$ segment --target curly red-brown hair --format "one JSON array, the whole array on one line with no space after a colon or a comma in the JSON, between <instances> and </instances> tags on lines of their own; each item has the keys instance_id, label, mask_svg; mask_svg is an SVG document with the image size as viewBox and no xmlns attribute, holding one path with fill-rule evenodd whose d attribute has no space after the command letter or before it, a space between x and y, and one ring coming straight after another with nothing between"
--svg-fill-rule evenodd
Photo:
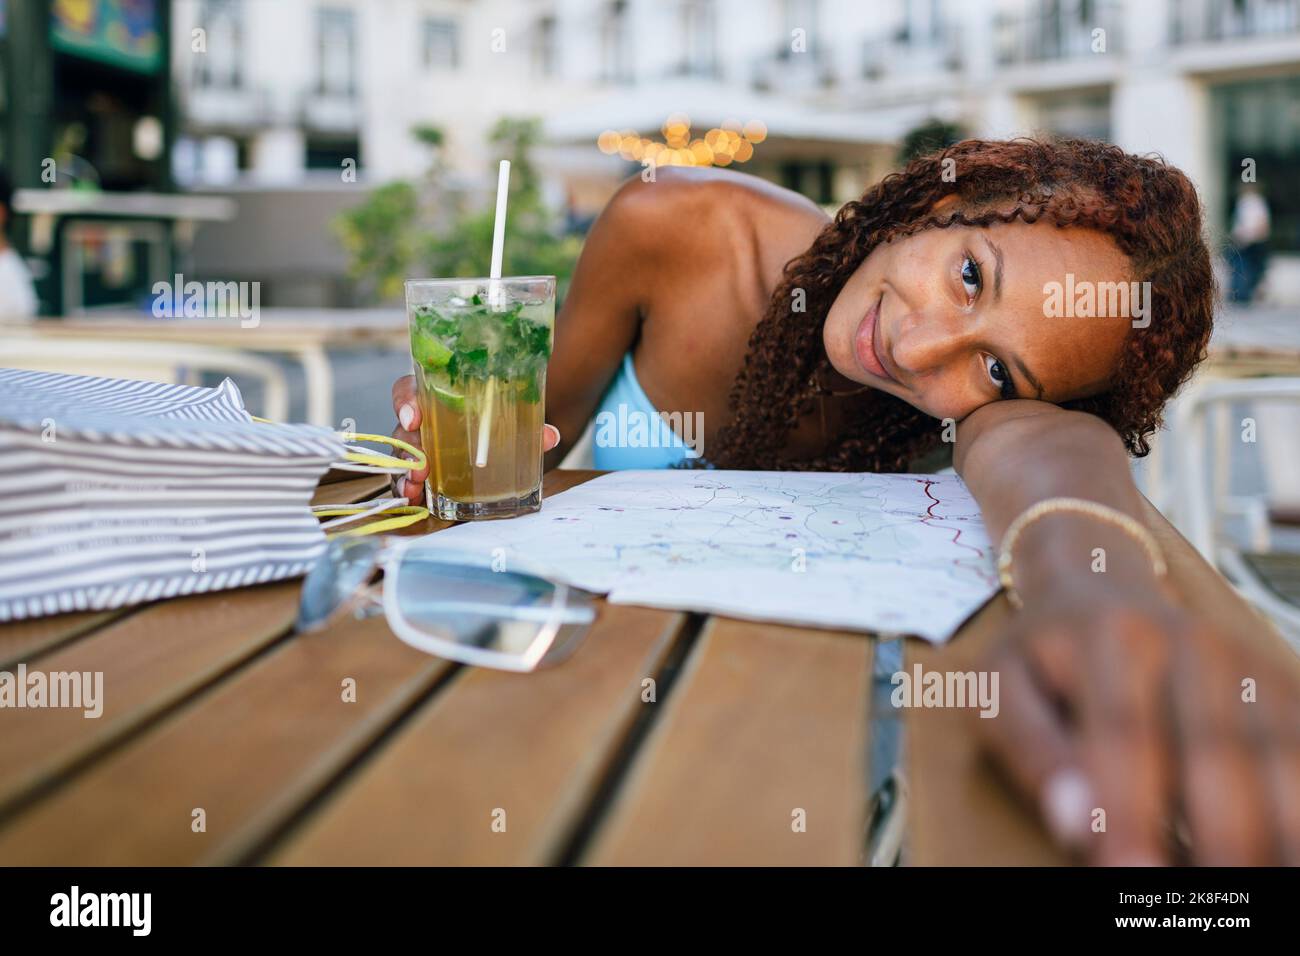
<instances>
[{"instance_id":1,"label":"curly red-brown hair","mask_svg":"<svg viewBox=\"0 0 1300 956\"><path fill-rule=\"evenodd\" d=\"M1110 388L1102 394L1064 404L1097 415L1115 427L1132 455L1145 456L1165 404L1206 354L1216 296L1210 253L1202 235L1202 209L1193 184L1183 173L1158 158L1135 156L1113 145L1093 141L1016 139L1008 141L968 140L913 161L841 208L805 253L788 262L763 318L752 333L745 362L730 394L733 421L721 431L709 458L718 467L807 470L902 471L941 442L940 424L904 401L874 389L845 400L845 427L815 459L792 459L783 452L790 432L826 391L820 384L831 369L821 338L826 315L845 283L876 246L932 228L1046 220L1060 227L1085 226L1108 234L1131 263L1130 281L1150 281L1151 324L1130 330ZM934 215L935 204L951 194L958 198L950 213ZM793 310L795 290L802 290L802 310Z\"/></svg>"}]
</instances>

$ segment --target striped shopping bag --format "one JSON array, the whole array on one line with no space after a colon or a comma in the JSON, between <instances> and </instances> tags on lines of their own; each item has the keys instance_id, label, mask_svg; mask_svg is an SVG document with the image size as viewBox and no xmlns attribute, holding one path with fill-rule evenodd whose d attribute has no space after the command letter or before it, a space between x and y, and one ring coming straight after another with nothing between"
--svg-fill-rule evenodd
<instances>
[{"instance_id":1,"label":"striped shopping bag","mask_svg":"<svg viewBox=\"0 0 1300 956\"><path fill-rule=\"evenodd\" d=\"M0 622L74 610L108 609L161 598L277 580L304 574L324 550L327 539L309 503L320 476L348 453L342 436L317 425L260 425L246 411L238 389L229 379L214 389L0 368Z\"/></svg>"}]
</instances>

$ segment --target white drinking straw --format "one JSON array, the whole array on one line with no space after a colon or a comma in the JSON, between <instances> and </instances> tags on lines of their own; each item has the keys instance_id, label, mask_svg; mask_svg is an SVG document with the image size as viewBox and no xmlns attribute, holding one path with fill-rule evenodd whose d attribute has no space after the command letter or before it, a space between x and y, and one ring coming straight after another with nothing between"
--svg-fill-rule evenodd
<instances>
[{"instance_id":1,"label":"white drinking straw","mask_svg":"<svg viewBox=\"0 0 1300 956\"><path fill-rule=\"evenodd\" d=\"M501 160L499 168L491 262L489 277L494 280L500 279L502 274L504 238L510 169L510 161ZM501 308L502 288L499 282L492 282L489 289L489 301L493 308Z\"/></svg>"},{"instance_id":2,"label":"white drinking straw","mask_svg":"<svg viewBox=\"0 0 1300 956\"><path fill-rule=\"evenodd\" d=\"M510 167L509 160L501 160L499 170L491 261L489 276L489 307L498 311L504 308L504 291L500 280L502 275L504 238ZM486 394L480 417L475 465L480 468L486 467L489 448L490 428L495 390L493 379L489 377L485 385Z\"/></svg>"}]
</instances>

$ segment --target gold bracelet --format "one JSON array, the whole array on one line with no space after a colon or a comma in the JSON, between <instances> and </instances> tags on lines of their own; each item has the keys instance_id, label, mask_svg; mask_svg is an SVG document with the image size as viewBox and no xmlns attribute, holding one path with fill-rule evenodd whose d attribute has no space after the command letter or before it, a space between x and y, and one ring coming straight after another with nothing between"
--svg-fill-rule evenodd
<instances>
[{"instance_id":1,"label":"gold bracelet","mask_svg":"<svg viewBox=\"0 0 1300 956\"><path fill-rule=\"evenodd\" d=\"M1023 602L1014 586L1013 565L1013 548L1021 534L1028 526L1042 517L1053 513L1070 512L1084 514L1120 528L1138 541L1151 559L1155 576L1163 577L1168 569L1154 536L1142 524L1123 512L1090 500L1070 497L1055 497L1038 502L1021 513L1008 528L1002 539L997 564L999 579L1012 606L1018 610L1023 608Z\"/></svg>"}]
</instances>

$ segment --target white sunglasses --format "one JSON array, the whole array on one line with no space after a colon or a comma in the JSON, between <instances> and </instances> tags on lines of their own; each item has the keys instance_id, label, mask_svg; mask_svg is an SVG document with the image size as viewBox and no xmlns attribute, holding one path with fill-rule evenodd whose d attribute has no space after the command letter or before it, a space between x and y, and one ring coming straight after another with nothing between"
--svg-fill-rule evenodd
<instances>
[{"instance_id":1,"label":"white sunglasses","mask_svg":"<svg viewBox=\"0 0 1300 956\"><path fill-rule=\"evenodd\" d=\"M562 661L576 648L597 614L589 594L524 569L496 570L478 555L422 545L422 538L337 537L304 580L297 623L298 632L317 631L347 612L362 617L382 609L392 630L404 643L433 655L468 665L526 673ZM384 572L382 585L369 584L378 569Z\"/></svg>"}]
</instances>

